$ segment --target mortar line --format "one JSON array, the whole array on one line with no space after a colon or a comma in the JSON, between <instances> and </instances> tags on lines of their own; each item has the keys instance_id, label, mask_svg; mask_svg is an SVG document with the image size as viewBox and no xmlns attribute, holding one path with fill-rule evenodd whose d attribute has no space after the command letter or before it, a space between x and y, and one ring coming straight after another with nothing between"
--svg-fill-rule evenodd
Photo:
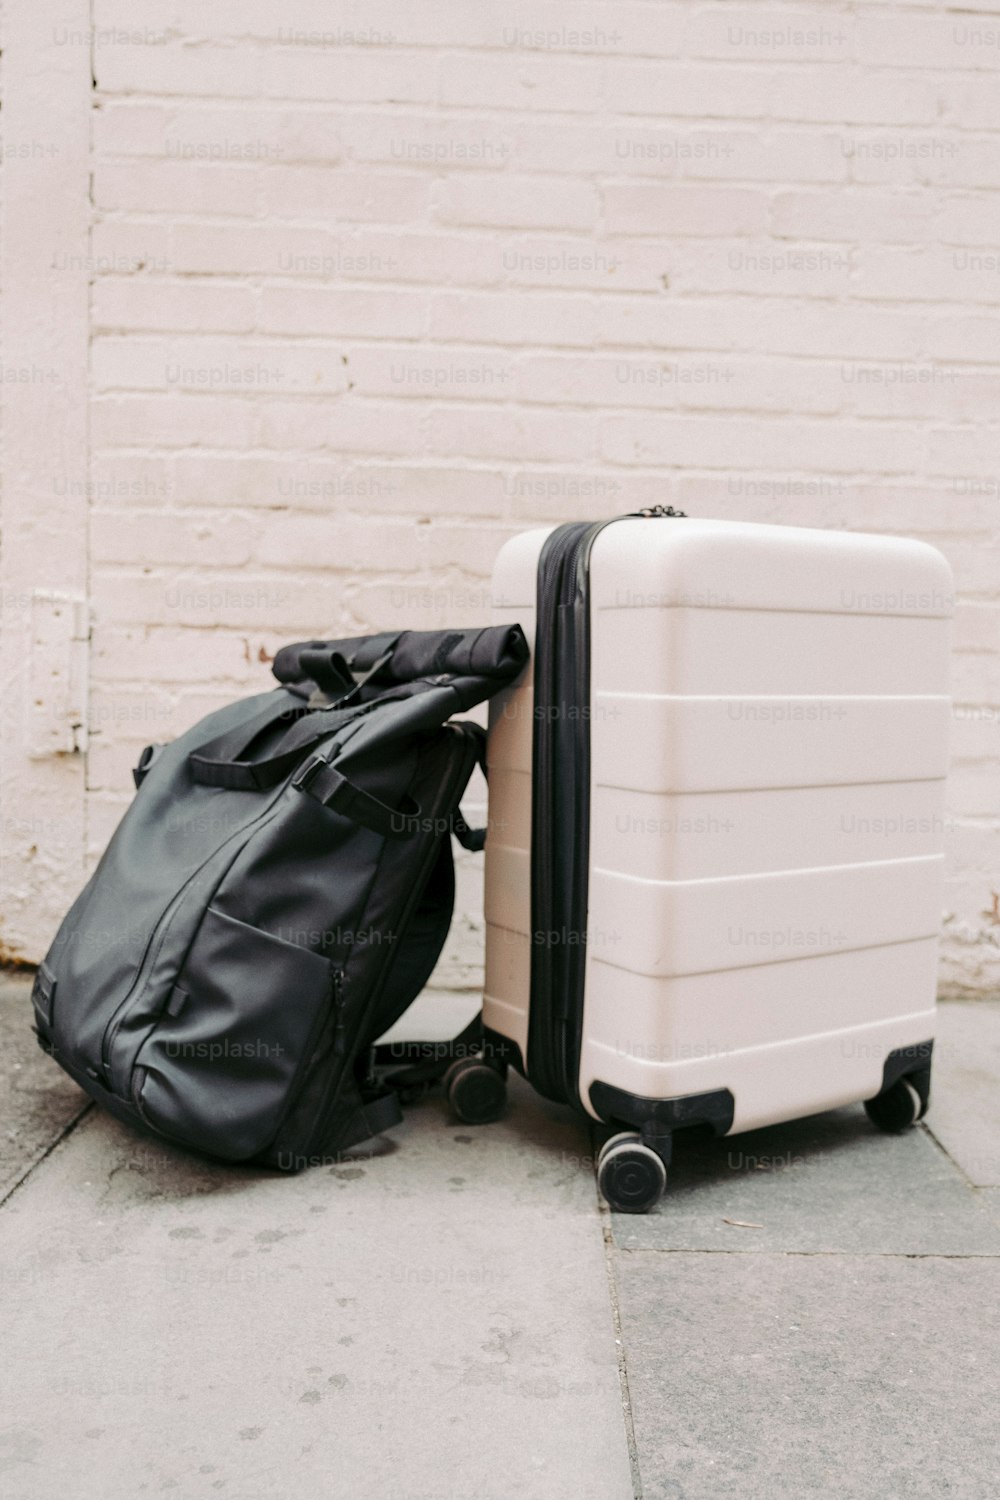
<instances>
[{"instance_id":1,"label":"mortar line","mask_svg":"<svg viewBox=\"0 0 1000 1500\"><path fill-rule=\"evenodd\" d=\"M974 1191L978 1190L978 1186L965 1170L959 1159L954 1157L942 1140L935 1134L932 1124L926 1119L919 1122L922 1130L948 1162L951 1167L958 1173L963 1180L964 1184Z\"/></svg>"},{"instance_id":2,"label":"mortar line","mask_svg":"<svg viewBox=\"0 0 1000 1500\"><path fill-rule=\"evenodd\" d=\"M80 1123L94 1108L93 1101L87 1101L80 1110L62 1129L59 1133L37 1157L30 1163L19 1177L6 1189L0 1193L0 1209L4 1208L20 1188L24 1186L40 1166L55 1150L58 1146L72 1134Z\"/></svg>"},{"instance_id":3,"label":"mortar line","mask_svg":"<svg viewBox=\"0 0 1000 1500\"><path fill-rule=\"evenodd\" d=\"M999 1259L1000 1252L927 1252L827 1250L763 1249L759 1250L712 1247L695 1248L644 1246L615 1246L622 1255L640 1254L663 1255L701 1255L820 1258L862 1259L872 1258L921 1260L925 1259L962 1261Z\"/></svg>"},{"instance_id":4,"label":"mortar line","mask_svg":"<svg viewBox=\"0 0 1000 1500\"><path fill-rule=\"evenodd\" d=\"M605 1264L616 1348L623 1417L633 1496L633 1500L643 1500L643 1493L629 1384L618 1290L613 1261L614 1244L610 1210L601 1197L594 1184L603 1240Z\"/></svg>"}]
</instances>

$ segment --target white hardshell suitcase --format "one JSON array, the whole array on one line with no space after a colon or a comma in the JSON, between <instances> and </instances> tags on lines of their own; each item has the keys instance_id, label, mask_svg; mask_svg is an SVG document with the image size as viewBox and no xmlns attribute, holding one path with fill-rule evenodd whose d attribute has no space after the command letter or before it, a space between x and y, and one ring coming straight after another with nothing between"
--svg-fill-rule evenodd
<instances>
[{"instance_id":1,"label":"white hardshell suitcase","mask_svg":"<svg viewBox=\"0 0 1000 1500\"><path fill-rule=\"evenodd\" d=\"M894 537L687 518L659 507L635 516L529 531L501 549L492 579L495 620L519 619L534 649L524 676L492 701L490 713L484 1026L495 1056L511 1061L547 1096L572 1103L617 1129L598 1161L600 1186L614 1207L644 1212L662 1193L673 1132L695 1126L732 1134L863 1100L874 1122L887 1130L908 1126L928 1107L942 893L943 790L948 758L950 569L934 547Z\"/></svg>"}]
</instances>

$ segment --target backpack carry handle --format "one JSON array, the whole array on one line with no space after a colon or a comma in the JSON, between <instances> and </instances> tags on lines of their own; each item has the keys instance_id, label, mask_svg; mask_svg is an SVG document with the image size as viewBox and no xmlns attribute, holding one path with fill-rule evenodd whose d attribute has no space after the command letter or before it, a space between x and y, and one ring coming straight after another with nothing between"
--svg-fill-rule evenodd
<instances>
[{"instance_id":1,"label":"backpack carry handle","mask_svg":"<svg viewBox=\"0 0 1000 1500\"><path fill-rule=\"evenodd\" d=\"M188 764L193 778L198 784L230 790L263 791L277 785L301 759L308 748L342 723L354 717L356 709L315 711L303 703L290 706L286 695L279 692L264 711L247 722L203 744L188 755ZM249 753L257 739L284 721L292 727L281 741L282 751L258 761L251 759Z\"/></svg>"},{"instance_id":2,"label":"backpack carry handle","mask_svg":"<svg viewBox=\"0 0 1000 1500\"><path fill-rule=\"evenodd\" d=\"M373 681L381 670L391 661L399 637L399 633L388 639L384 650L379 653L374 662L358 674L353 673L352 666L335 646L326 645L308 647L301 652L300 662L305 678L316 683L321 694L325 695L331 706L343 706L357 700L362 688Z\"/></svg>"},{"instance_id":3,"label":"backpack carry handle","mask_svg":"<svg viewBox=\"0 0 1000 1500\"><path fill-rule=\"evenodd\" d=\"M292 786L310 796L322 805L386 838L407 838L421 830L421 808L412 798L406 797L400 807L394 808L352 782L322 756L316 756L309 760L292 780Z\"/></svg>"},{"instance_id":4,"label":"backpack carry handle","mask_svg":"<svg viewBox=\"0 0 1000 1500\"><path fill-rule=\"evenodd\" d=\"M300 762L313 745L327 738L331 732L357 716L357 708L319 710L301 706L289 708L283 694L277 702L249 722L189 752L188 763L192 778L199 784L226 790L265 791L279 784ZM332 810L387 838L407 838L420 830L420 809L411 798L395 809L354 784L320 755L311 757L293 779L292 785ZM292 727L283 738L278 752L259 761L247 757L256 739L285 719L292 721Z\"/></svg>"}]
</instances>

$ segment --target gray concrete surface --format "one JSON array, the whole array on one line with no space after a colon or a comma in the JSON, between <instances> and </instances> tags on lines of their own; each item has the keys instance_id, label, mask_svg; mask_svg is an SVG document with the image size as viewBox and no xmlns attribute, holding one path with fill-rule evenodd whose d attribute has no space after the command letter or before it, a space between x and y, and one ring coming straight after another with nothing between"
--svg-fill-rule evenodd
<instances>
[{"instance_id":1,"label":"gray concrete surface","mask_svg":"<svg viewBox=\"0 0 1000 1500\"><path fill-rule=\"evenodd\" d=\"M186 1500L302 1500L385 1495L404 1500L523 1496L540 1500L756 1500L867 1499L872 1494L989 1500L995 1494L1000 1190L991 1166L1000 1151L1000 1003L944 1005L930 1126L893 1139L874 1134L858 1108L678 1152L668 1198L646 1219L610 1214L597 1200L587 1127L515 1081L508 1118L479 1132L453 1124L440 1099L426 1099L376 1151L296 1178L213 1166L139 1139L93 1108L38 1050L27 1028L27 981L13 977L0 986L0 1035L7 1086L0 1097L0 1285L4 1289L0 1358L0 1494L7 1500L126 1500L172 1492ZM448 1034L470 1006L467 998L427 995L411 1021L413 1031Z\"/></svg>"},{"instance_id":2,"label":"gray concrete surface","mask_svg":"<svg viewBox=\"0 0 1000 1500\"><path fill-rule=\"evenodd\" d=\"M0 1200L8 1193L53 1146L87 1107L87 1097L42 1052L30 1028L30 977L0 973Z\"/></svg>"}]
</instances>

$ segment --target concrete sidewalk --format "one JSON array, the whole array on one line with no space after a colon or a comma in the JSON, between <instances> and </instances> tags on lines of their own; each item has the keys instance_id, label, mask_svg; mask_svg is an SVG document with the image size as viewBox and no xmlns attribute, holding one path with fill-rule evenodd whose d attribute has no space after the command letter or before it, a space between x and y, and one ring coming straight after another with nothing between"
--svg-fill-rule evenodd
<instances>
[{"instance_id":1,"label":"concrete sidewalk","mask_svg":"<svg viewBox=\"0 0 1000 1500\"><path fill-rule=\"evenodd\" d=\"M173 1491L184 1500L324 1500L345 1495L431 1500L523 1496L540 1500L717 1500L993 1497L997 1467L997 1312L1000 1272L1000 1003L942 1006L931 1124L896 1139L875 1134L859 1107L677 1153L669 1195L650 1217L610 1216L597 1200L588 1127L514 1081L508 1118L478 1131L454 1124L439 1097L426 1100L377 1152L296 1178L208 1165L135 1137L93 1108L38 1050L27 1028L27 982L13 977L0 986L4 1089L0 1138L3 1413L0 1417L0 1491L7 1500L123 1500ZM427 995L421 1010L447 1032L455 1000Z\"/></svg>"}]
</instances>

